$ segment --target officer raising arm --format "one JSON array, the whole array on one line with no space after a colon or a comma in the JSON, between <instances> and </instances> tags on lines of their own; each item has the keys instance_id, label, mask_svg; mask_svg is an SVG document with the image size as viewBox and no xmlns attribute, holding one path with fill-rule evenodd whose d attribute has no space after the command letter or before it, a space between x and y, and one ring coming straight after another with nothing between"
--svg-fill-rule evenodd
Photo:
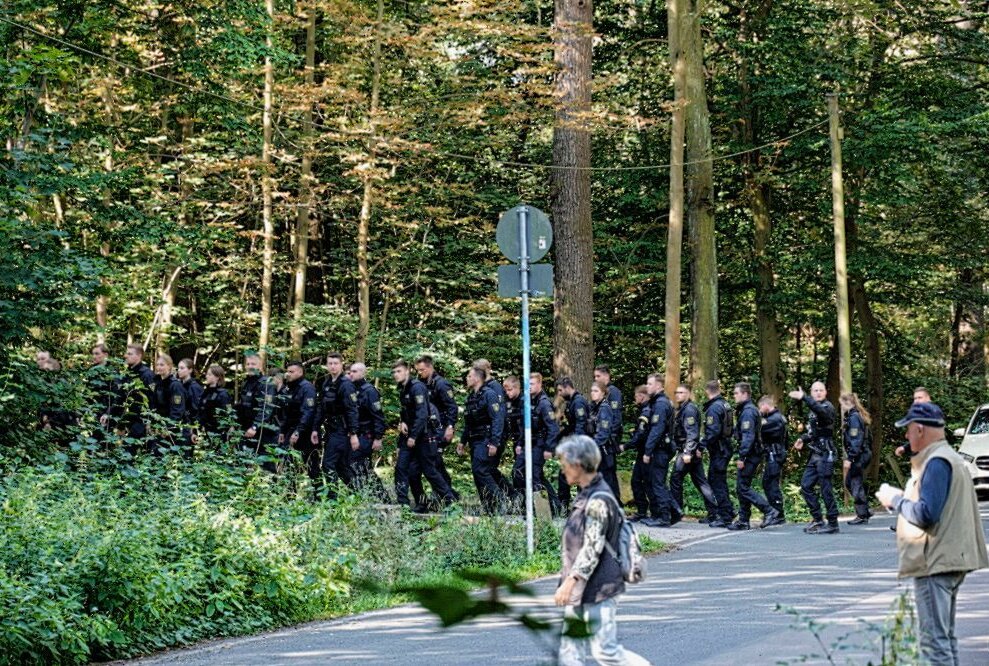
<instances>
[{"instance_id":1,"label":"officer raising arm","mask_svg":"<svg viewBox=\"0 0 989 666\"><path fill-rule=\"evenodd\" d=\"M833 534L839 532L838 521L838 507L833 493L832 480L836 450L834 440L834 432L836 413L834 406L826 399L827 391L824 383L819 381L812 384L810 397L800 388L788 394L792 399L804 402L810 409L807 428L803 435L794 442L794 450L801 450L806 444L812 451L801 481L801 492L812 516L812 522L803 530L809 534ZM815 488L818 484L827 514L827 524L822 520L821 503Z\"/></svg>"}]
</instances>

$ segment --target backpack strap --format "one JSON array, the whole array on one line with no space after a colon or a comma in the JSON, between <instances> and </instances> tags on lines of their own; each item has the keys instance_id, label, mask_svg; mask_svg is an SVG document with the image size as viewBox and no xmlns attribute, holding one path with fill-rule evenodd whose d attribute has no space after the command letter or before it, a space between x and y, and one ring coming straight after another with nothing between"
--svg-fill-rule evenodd
<instances>
[{"instance_id":1,"label":"backpack strap","mask_svg":"<svg viewBox=\"0 0 989 666\"><path fill-rule=\"evenodd\" d=\"M621 529L625 521L624 513L618 505L617 500L611 492L599 492L591 495L588 499L588 503L595 498L601 497L610 498L612 502L618 509L617 514L612 514L618 517L618 522L615 531L615 537L620 539ZM607 551L616 561L620 561L618 555L616 548L611 544L609 539L606 538L604 544Z\"/></svg>"}]
</instances>

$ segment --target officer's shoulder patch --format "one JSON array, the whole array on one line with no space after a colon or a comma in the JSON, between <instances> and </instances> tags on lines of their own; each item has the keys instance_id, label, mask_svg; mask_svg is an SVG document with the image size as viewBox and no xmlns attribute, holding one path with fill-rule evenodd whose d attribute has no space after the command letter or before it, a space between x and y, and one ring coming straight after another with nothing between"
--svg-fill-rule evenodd
<instances>
[{"instance_id":1,"label":"officer's shoulder patch","mask_svg":"<svg viewBox=\"0 0 989 666\"><path fill-rule=\"evenodd\" d=\"M421 405L424 401L424 396L420 394L419 394L415 396L416 403Z\"/></svg>"},{"instance_id":2,"label":"officer's shoulder patch","mask_svg":"<svg viewBox=\"0 0 989 666\"><path fill-rule=\"evenodd\" d=\"M492 406L493 411L498 412L500 408L499 404L498 403L494 403Z\"/></svg>"},{"instance_id":3,"label":"officer's shoulder patch","mask_svg":"<svg viewBox=\"0 0 989 666\"><path fill-rule=\"evenodd\" d=\"M686 419L686 423L689 425L694 425L696 422L696 418L692 416L688 416Z\"/></svg>"},{"instance_id":4,"label":"officer's shoulder patch","mask_svg":"<svg viewBox=\"0 0 989 666\"><path fill-rule=\"evenodd\" d=\"M606 428L610 427L609 426L609 421L606 419L601 419L600 422L601 427Z\"/></svg>"},{"instance_id":5,"label":"officer's shoulder patch","mask_svg":"<svg viewBox=\"0 0 989 666\"><path fill-rule=\"evenodd\" d=\"M351 393L350 396L351 399L355 404L358 400L358 395L355 391L355 393Z\"/></svg>"},{"instance_id":6,"label":"officer's shoulder patch","mask_svg":"<svg viewBox=\"0 0 989 666\"><path fill-rule=\"evenodd\" d=\"M372 409L376 411L381 411L382 407L382 406L380 401L376 401L372 403Z\"/></svg>"},{"instance_id":7,"label":"officer's shoulder patch","mask_svg":"<svg viewBox=\"0 0 989 666\"><path fill-rule=\"evenodd\" d=\"M576 411L577 416L584 416L585 412L584 408L578 407Z\"/></svg>"},{"instance_id":8,"label":"officer's shoulder patch","mask_svg":"<svg viewBox=\"0 0 989 666\"><path fill-rule=\"evenodd\" d=\"M747 430L751 429L752 425L752 421L744 420L746 421L742 421L741 426L742 430Z\"/></svg>"},{"instance_id":9,"label":"officer's shoulder patch","mask_svg":"<svg viewBox=\"0 0 989 666\"><path fill-rule=\"evenodd\" d=\"M174 404L178 405L182 404L182 399L181 395L177 394L173 397L173 400Z\"/></svg>"},{"instance_id":10,"label":"officer's shoulder patch","mask_svg":"<svg viewBox=\"0 0 989 666\"><path fill-rule=\"evenodd\" d=\"M654 414L653 416L652 414L651 422L653 423L657 423L659 420L659 416L658 414Z\"/></svg>"},{"instance_id":11,"label":"officer's shoulder patch","mask_svg":"<svg viewBox=\"0 0 989 666\"><path fill-rule=\"evenodd\" d=\"M619 402L617 401L611 401L611 407L614 409L618 409L619 407Z\"/></svg>"},{"instance_id":12,"label":"officer's shoulder patch","mask_svg":"<svg viewBox=\"0 0 989 666\"><path fill-rule=\"evenodd\" d=\"M706 420L706 422L708 425L712 425L714 422L714 417L712 416L708 416Z\"/></svg>"},{"instance_id":13,"label":"officer's shoulder patch","mask_svg":"<svg viewBox=\"0 0 989 666\"><path fill-rule=\"evenodd\" d=\"M454 398L454 393L452 389L451 389L447 391L448 397L452 398L450 399Z\"/></svg>"},{"instance_id":14,"label":"officer's shoulder patch","mask_svg":"<svg viewBox=\"0 0 989 666\"><path fill-rule=\"evenodd\" d=\"M849 431L849 436L854 437L858 436L859 432L860 431L856 428L851 428Z\"/></svg>"},{"instance_id":15,"label":"officer's shoulder patch","mask_svg":"<svg viewBox=\"0 0 989 666\"><path fill-rule=\"evenodd\" d=\"M307 406L311 407L314 406L314 399L312 398L308 398L306 401Z\"/></svg>"}]
</instances>

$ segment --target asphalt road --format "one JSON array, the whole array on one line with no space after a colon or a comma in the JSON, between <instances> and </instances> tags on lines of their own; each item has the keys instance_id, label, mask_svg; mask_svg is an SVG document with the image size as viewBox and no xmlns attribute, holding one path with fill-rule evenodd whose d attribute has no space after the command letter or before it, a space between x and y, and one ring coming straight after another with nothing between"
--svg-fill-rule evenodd
<instances>
[{"instance_id":1,"label":"asphalt road","mask_svg":"<svg viewBox=\"0 0 989 666\"><path fill-rule=\"evenodd\" d=\"M896 555L891 516L881 514L865 527L843 527L839 535L808 536L796 524L735 534L691 524L676 532L649 530L684 542L677 550L650 559L648 581L631 587L621 601L618 630L622 643L658 664L733 664L826 663L825 648L837 664L862 664L881 660L880 634L869 626L884 624L900 594L912 589L912 583L895 580ZM307 666L330 663L363 664L530 664L547 662L548 646L508 620L490 618L442 631L429 614L411 605L328 622L318 622L255 637L218 641L141 660L139 665L277 665ZM989 664L989 570L970 574L960 591L957 624L963 665ZM559 614L550 606L555 579L532 583L538 598L518 601L553 618ZM778 604L816 622L816 637L805 621L776 608ZM989 503L982 503L983 527L989 532Z\"/></svg>"}]
</instances>

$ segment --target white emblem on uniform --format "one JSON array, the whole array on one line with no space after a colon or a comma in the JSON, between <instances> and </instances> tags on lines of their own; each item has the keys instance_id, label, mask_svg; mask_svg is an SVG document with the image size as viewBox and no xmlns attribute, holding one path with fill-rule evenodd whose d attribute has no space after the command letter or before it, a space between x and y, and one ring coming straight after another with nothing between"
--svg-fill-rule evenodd
<instances>
[{"instance_id":1,"label":"white emblem on uniform","mask_svg":"<svg viewBox=\"0 0 989 666\"><path fill-rule=\"evenodd\" d=\"M712 416L708 416L706 420L706 423L709 425L713 424L714 420Z\"/></svg>"},{"instance_id":2,"label":"white emblem on uniform","mask_svg":"<svg viewBox=\"0 0 989 666\"><path fill-rule=\"evenodd\" d=\"M748 430L752 427L750 426L752 425L750 421L743 421L742 424L742 430Z\"/></svg>"},{"instance_id":3,"label":"white emblem on uniform","mask_svg":"<svg viewBox=\"0 0 989 666\"><path fill-rule=\"evenodd\" d=\"M358 397L357 393L351 393L350 396L353 402L357 403L358 399Z\"/></svg>"},{"instance_id":4,"label":"white emblem on uniform","mask_svg":"<svg viewBox=\"0 0 989 666\"><path fill-rule=\"evenodd\" d=\"M424 401L424 396L420 395L416 395L415 398L417 404L422 404Z\"/></svg>"},{"instance_id":5,"label":"white emblem on uniform","mask_svg":"<svg viewBox=\"0 0 989 666\"><path fill-rule=\"evenodd\" d=\"M314 399L312 398L308 398L306 401L307 406L312 407L314 404Z\"/></svg>"},{"instance_id":6,"label":"white emblem on uniform","mask_svg":"<svg viewBox=\"0 0 989 666\"><path fill-rule=\"evenodd\" d=\"M613 401L612 400L611 405L613 409L618 409L619 405L619 402L617 401Z\"/></svg>"},{"instance_id":7,"label":"white emblem on uniform","mask_svg":"<svg viewBox=\"0 0 989 666\"><path fill-rule=\"evenodd\" d=\"M498 403L496 403L492 405L492 407L493 411L498 412L500 408Z\"/></svg>"},{"instance_id":8,"label":"white emblem on uniform","mask_svg":"<svg viewBox=\"0 0 989 666\"><path fill-rule=\"evenodd\" d=\"M856 428L851 428L849 431L849 435L852 437L856 437L858 434L858 429Z\"/></svg>"},{"instance_id":9,"label":"white emblem on uniform","mask_svg":"<svg viewBox=\"0 0 989 666\"><path fill-rule=\"evenodd\" d=\"M585 410L582 408L578 408L576 411L577 416L584 416Z\"/></svg>"},{"instance_id":10,"label":"white emblem on uniform","mask_svg":"<svg viewBox=\"0 0 989 666\"><path fill-rule=\"evenodd\" d=\"M659 415L657 414L655 415L653 415L651 421L653 423L657 423L659 420Z\"/></svg>"},{"instance_id":11,"label":"white emblem on uniform","mask_svg":"<svg viewBox=\"0 0 989 666\"><path fill-rule=\"evenodd\" d=\"M609 421L607 420L601 420L600 423L602 428L608 428L609 426Z\"/></svg>"},{"instance_id":12,"label":"white emblem on uniform","mask_svg":"<svg viewBox=\"0 0 989 666\"><path fill-rule=\"evenodd\" d=\"M376 411L381 411L381 403L380 401L376 401L372 403L372 409Z\"/></svg>"},{"instance_id":13,"label":"white emblem on uniform","mask_svg":"<svg viewBox=\"0 0 989 666\"><path fill-rule=\"evenodd\" d=\"M182 404L182 398L180 395L176 394L173 399L174 404L178 405Z\"/></svg>"},{"instance_id":14,"label":"white emblem on uniform","mask_svg":"<svg viewBox=\"0 0 989 666\"><path fill-rule=\"evenodd\" d=\"M693 425L697 422L695 418L691 416L686 418L686 423L689 425Z\"/></svg>"}]
</instances>

